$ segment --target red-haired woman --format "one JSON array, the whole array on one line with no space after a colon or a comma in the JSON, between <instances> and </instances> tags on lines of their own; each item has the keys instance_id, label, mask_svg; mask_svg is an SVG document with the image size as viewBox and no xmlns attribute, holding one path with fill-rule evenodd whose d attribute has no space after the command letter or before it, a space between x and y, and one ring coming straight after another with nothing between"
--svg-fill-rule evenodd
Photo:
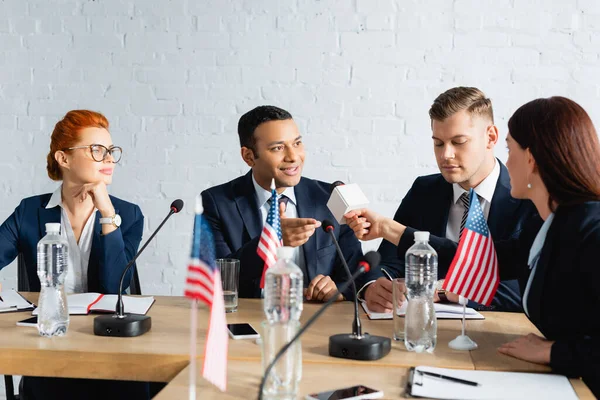
<instances>
[{"instance_id":1,"label":"red-haired woman","mask_svg":"<svg viewBox=\"0 0 600 400\"><path fill-rule=\"evenodd\" d=\"M30 291L40 291L40 284L37 274L37 243L45 234L45 223L60 223L62 235L69 243L67 274L65 284L66 293L83 292L97 292L105 294L117 294L120 276L128 261L133 258L141 241L143 229L143 216L138 206L109 195L107 189L112 180L115 165L121 158L122 148L113 145L107 119L100 113L84 110L75 110L69 112L57 123L51 136L50 151L47 157L47 171L50 179L63 182L53 193L38 195L24 199L0 227L0 269L9 264L20 254L25 264ZM25 378L26 399L88 397L92 393L102 392L115 384L93 384L94 381ZM148 398L135 393L122 393L127 398ZM119 383L123 390L131 386ZM147 385L133 385L146 390ZM89 393L83 394L73 385ZM130 282L131 275L125 278L125 282Z\"/></svg>"}]
</instances>

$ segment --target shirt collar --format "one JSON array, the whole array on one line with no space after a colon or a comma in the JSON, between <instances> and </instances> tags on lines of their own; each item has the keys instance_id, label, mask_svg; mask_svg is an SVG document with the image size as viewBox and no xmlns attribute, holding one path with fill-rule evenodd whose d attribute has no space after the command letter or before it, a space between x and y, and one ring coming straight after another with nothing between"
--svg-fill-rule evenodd
<instances>
[{"instance_id":1,"label":"shirt collar","mask_svg":"<svg viewBox=\"0 0 600 400\"><path fill-rule=\"evenodd\" d=\"M266 190L259 185L256 181L254 176L252 173L252 181L254 186L258 201L258 205L259 209L263 207L266 202L271 198L271 190ZM294 189L294 187L287 187L282 194L286 196L295 206L296 204L296 199Z\"/></svg>"},{"instance_id":2,"label":"shirt collar","mask_svg":"<svg viewBox=\"0 0 600 400\"><path fill-rule=\"evenodd\" d=\"M491 203L500 174L500 166L498 161L494 158L495 165L492 171L477 187L473 188L475 193L490 203ZM457 203L462 194L468 192L457 183L453 183L453 204Z\"/></svg>"},{"instance_id":3,"label":"shirt collar","mask_svg":"<svg viewBox=\"0 0 600 400\"><path fill-rule=\"evenodd\" d=\"M48 209L55 208L53 207L60 206L62 209L62 185L60 185L53 193L48 203L45 208Z\"/></svg>"}]
</instances>

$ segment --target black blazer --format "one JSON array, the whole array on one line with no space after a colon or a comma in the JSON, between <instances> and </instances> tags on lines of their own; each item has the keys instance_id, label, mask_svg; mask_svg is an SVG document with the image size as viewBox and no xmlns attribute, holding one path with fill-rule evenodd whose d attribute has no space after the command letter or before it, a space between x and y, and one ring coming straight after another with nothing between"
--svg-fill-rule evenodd
<instances>
[{"instance_id":1,"label":"black blazer","mask_svg":"<svg viewBox=\"0 0 600 400\"><path fill-rule=\"evenodd\" d=\"M138 206L115 197L109 196L116 212L123 218L120 228L107 235L102 235L99 220L101 216L97 211L88 268L88 291L115 295L118 291L120 276L124 268L136 253L142 238L143 226L143 216ZM61 210L60 205L49 209L45 208L53 194L44 194L23 199L15 210L0 227L0 270L10 263L16 258L18 254L22 254L26 268L30 291L40 291L40 283L37 274L37 243L45 234L45 223L61 223ZM124 282L124 289L129 286L133 269L126 276Z\"/></svg>"},{"instance_id":2,"label":"black blazer","mask_svg":"<svg viewBox=\"0 0 600 400\"><path fill-rule=\"evenodd\" d=\"M202 191L204 214L213 229L216 248L216 257L221 258L238 258L240 263L239 297L260 297L260 281L265 262L257 255L257 246L262 229L262 220L250 171L245 175L224 184ZM347 225L339 226L326 205L329 198L329 190L330 184L302 177L299 184L294 187L297 204L298 216L302 218L329 219L335 224L335 234L352 274L356 271L358 261L362 254L361 245ZM317 229L307 242L302 246L308 277L305 282L310 282L316 275L321 274L331 277L338 287L348 279L330 236L321 229ZM343 293L347 299L354 299L353 292L349 289Z\"/></svg>"},{"instance_id":3,"label":"black blazer","mask_svg":"<svg viewBox=\"0 0 600 400\"><path fill-rule=\"evenodd\" d=\"M379 248L382 257L382 266L391 271L392 275L404 277L405 273L404 257L406 252L414 243L414 231L430 231L430 243L438 252L438 275L441 279L446 275L457 248L457 243L445 238L450 208L453 198L452 184L448 183L440 173L417 178L403 200L393 219L407 226L397 247L384 239ZM487 222L492 236L496 240L505 240L518 237L526 221L531 218L538 218L535 208L530 201L517 200L510 196L510 179L506 167L500 162L500 173L493 196ZM496 295L493 300L491 309L502 311L522 311L521 295L516 279L500 282ZM470 306L481 309L483 307L471 302ZM447 250L440 252L440 248Z\"/></svg>"},{"instance_id":4,"label":"black blazer","mask_svg":"<svg viewBox=\"0 0 600 400\"><path fill-rule=\"evenodd\" d=\"M600 322L597 317L600 306L600 291L597 286L600 281L600 202L589 202L572 206L559 206L546 237L527 299L529 318L547 339L555 341L551 351L551 360L550 365L556 372L573 377L582 377L596 397L600 397ZM523 231L519 239L495 243L502 278L518 277L523 293L529 278L530 271L527 265L530 248L541 225L533 220Z\"/></svg>"}]
</instances>

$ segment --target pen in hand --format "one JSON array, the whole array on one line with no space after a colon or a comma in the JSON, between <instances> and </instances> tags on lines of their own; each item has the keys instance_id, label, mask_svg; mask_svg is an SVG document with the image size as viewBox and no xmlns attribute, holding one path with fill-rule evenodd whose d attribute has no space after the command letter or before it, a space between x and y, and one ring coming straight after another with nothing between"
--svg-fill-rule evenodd
<instances>
[{"instance_id":1,"label":"pen in hand","mask_svg":"<svg viewBox=\"0 0 600 400\"><path fill-rule=\"evenodd\" d=\"M476 382L458 378L440 374L426 371L421 371L419 370L417 371L423 375L430 376L432 377L457 383L472 386L480 386L480 384Z\"/></svg>"}]
</instances>

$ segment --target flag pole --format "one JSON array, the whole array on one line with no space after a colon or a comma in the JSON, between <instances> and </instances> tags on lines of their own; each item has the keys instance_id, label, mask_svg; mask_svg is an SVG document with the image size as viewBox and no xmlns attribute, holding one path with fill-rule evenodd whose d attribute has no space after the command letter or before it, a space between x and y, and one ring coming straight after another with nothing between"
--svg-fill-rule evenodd
<instances>
[{"instance_id":1,"label":"flag pole","mask_svg":"<svg viewBox=\"0 0 600 400\"><path fill-rule=\"evenodd\" d=\"M191 302L191 317L190 340L190 358L189 381L189 400L196 400L196 381L197 377L196 366L196 354L197 332L197 306L198 300L194 299Z\"/></svg>"},{"instance_id":2,"label":"flag pole","mask_svg":"<svg viewBox=\"0 0 600 400\"><path fill-rule=\"evenodd\" d=\"M462 336L465 336L465 328L466 310L466 302L463 302L463 308L462 325Z\"/></svg>"}]
</instances>

